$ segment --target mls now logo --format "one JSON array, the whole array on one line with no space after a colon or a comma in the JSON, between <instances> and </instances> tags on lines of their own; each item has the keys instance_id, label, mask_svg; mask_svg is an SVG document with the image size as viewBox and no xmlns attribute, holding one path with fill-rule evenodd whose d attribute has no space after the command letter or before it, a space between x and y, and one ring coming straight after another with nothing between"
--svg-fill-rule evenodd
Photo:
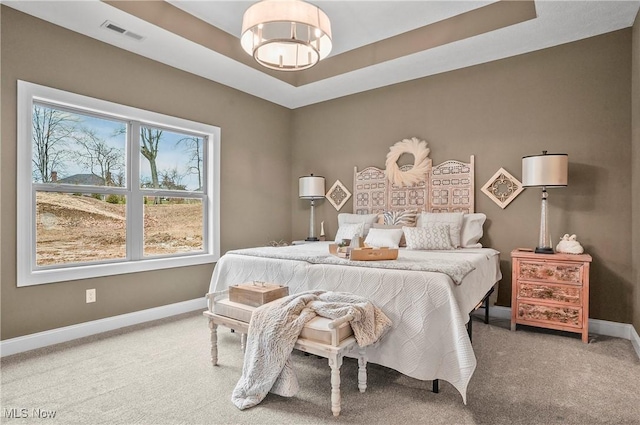
<instances>
[{"instance_id":1,"label":"mls now logo","mask_svg":"<svg viewBox=\"0 0 640 425\"><path fill-rule=\"evenodd\" d=\"M29 417L29 413L28 409L24 408L20 409L16 408L6 409L7 408L3 409L3 416L6 418L27 418Z\"/></svg>"},{"instance_id":2,"label":"mls now logo","mask_svg":"<svg viewBox=\"0 0 640 425\"><path fill-rule=\"evenodd\" d=\"M49 419L55 418L57 412L54 410L46 410L38 408L31 409L23 408L13 408L7 409L6 407L3 411L3 416L8 419L14 419L29 418L29 417L41 419Z\"/></svg>"}]
</instances>

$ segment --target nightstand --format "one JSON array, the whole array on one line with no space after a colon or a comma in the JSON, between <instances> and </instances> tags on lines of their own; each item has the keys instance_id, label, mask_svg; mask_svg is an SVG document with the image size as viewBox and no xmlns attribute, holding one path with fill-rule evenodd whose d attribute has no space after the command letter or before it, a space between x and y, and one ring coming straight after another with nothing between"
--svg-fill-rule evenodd
<instances>
[{"instance_id":1,"label":"nightstand","mask_svg":"<svg viewBox=\"0 0 640 425\"><path fill-rule=\"evenodd\" d=\"M295 240L293 241L292 241L291 245L299 245L308 244L318 242L320 241L313 241L299 240Z\"/></svg>"},{"instance_id":2,"label":"nightstand","mask_svg":"<svg viewBox=\"0 0 640 425\"><path fill-rule=\"evenodd\" d=\"M511 252L512 264L512 304L511 330L515 332L517 324L521 324L571 332L581 333L583 342L588 342L589 296L589 271L592 258L587 254L537 254L533 252L515 250Z\"/></svg>"}]
</instances>

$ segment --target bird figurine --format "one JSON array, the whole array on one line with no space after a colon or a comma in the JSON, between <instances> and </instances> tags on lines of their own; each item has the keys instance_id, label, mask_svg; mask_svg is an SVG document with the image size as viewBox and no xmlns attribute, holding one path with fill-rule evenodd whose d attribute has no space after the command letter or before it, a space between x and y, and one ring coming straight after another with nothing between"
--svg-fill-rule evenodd
<instances>
[{"instance_id":1,"label":"bird figurine","mask_svg":"<svg viewBox=\"0 0 640 425\"><path fill-rule=\"evenodd\" d=\"M556 247L556 252L571 254L581 254L585 251L581 244L577 240L577 236L574 234L570 235L566 233L559 242Z\"/></svg>"}]
</instances>

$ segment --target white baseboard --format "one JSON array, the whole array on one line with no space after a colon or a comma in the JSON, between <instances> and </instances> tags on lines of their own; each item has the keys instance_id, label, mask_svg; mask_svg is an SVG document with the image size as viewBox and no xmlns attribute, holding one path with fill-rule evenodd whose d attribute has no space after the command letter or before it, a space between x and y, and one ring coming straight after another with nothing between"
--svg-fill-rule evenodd
<instances>
[{"instance_id":1,"label":"white baseboard","mask_svg":"<svg viewBox=\"0 0 640 425\"><path fill-rule=\"evenodd\" d=\"M632 326L631 331L631 342L639 358L640 358L640 337L637 331Z\"/></svg>"},{"instance_id":2,"label":"white baseboard","mask_svg":"<svg viewBox=\"0 0 640 425\"><path fill-rule=\"evenodd\" d=\"M630 340L639 358L640 358L640 337L633 326L630 324L614 322L589 318L589 332L596 334L621 338ZM511 320L511 308L500 306L490 306L490 317L500 319Z\"/></svg>"},{"instance_id":3,"label":"white baseboard","mask_svg":"<svg viewBox=\"0 0 640 425\"><path fill-rule=\"evenodd\" d=\"M5 340L0 342L0 357L11 355L34 349L52 345L88 336L137 324L172 316L201 309L207 309L206 299L204 298L195 299L144 310L59 328Z\"/></svg>"},{"instance_id":4,"label":"white baseboard","mask_svg":"<svg viewBox=\"0 0 640 425\"><path fill-rule=\"evenodd\" d=\"M201 309L207 309L206 299L196 299L135 312L93 321L0 341L0 356L2 357L68 341L120 328L172 316ZM630 340L639 358L640 358L640 337L632 325L595 319L589 319L590 332L598 334L616 337ZM511 320L511 311L510 307L490 306L490 317L500 319Z\"/></svg>"}]
</instances>

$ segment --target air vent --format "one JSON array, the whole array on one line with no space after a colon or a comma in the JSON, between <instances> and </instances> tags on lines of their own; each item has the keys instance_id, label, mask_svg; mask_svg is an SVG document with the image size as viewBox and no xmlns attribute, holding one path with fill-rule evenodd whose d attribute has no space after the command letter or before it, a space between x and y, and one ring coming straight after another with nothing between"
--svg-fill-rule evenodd
<instances>
[{"instance_id":1,"label":"air vent","mask_svg":"<svg viewBox=\"0 0 640 425\"><path fill-rule=\"evenodd\" d=\"M145 37L131 31L127 30L116 24L107 20L101 26L101 27L117 33L128 37L137 41L141 41L145 39Z\"/></svg>"}]
</instances>

